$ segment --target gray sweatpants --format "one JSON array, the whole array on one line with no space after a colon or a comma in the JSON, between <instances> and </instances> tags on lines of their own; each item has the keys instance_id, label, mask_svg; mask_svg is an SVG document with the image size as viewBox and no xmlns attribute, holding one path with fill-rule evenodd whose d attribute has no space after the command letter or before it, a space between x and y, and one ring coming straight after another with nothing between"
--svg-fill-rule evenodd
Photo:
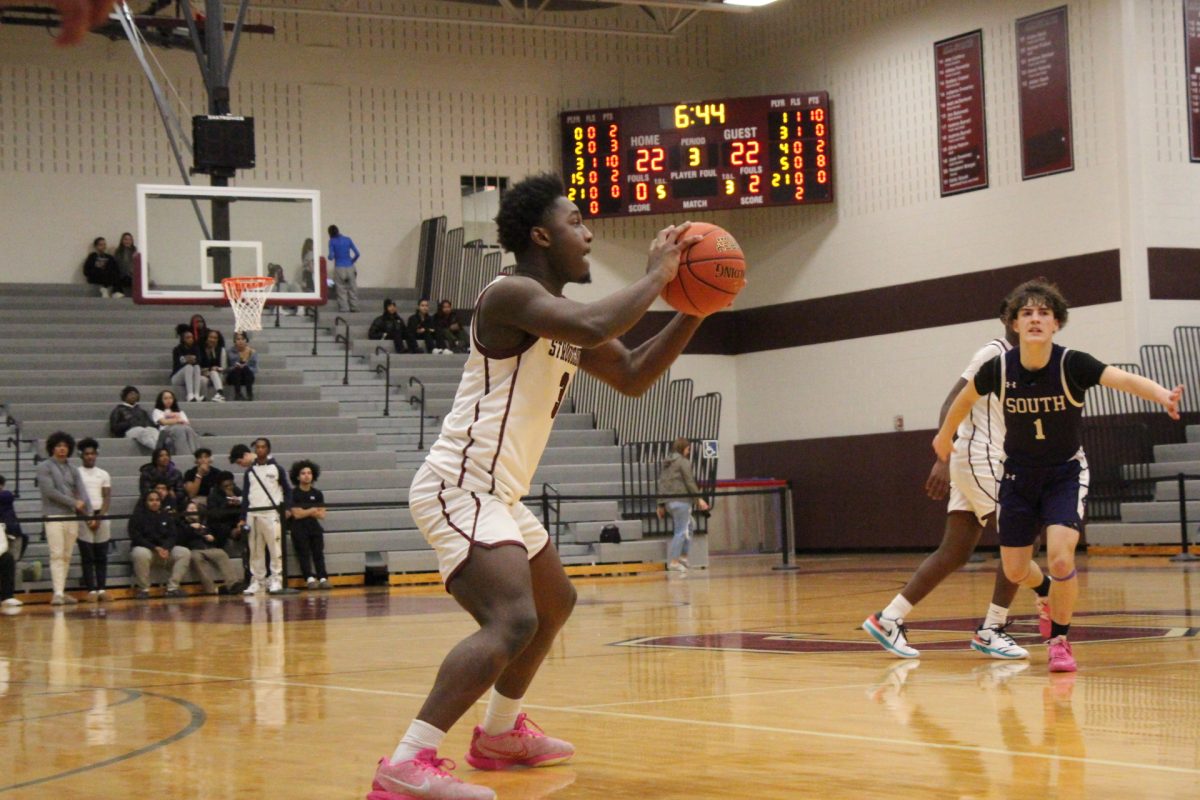
<instances>
[{"instance_id":1,"label":"gray sweatpants","mask_svg":"<svg viewBox=\"0 0 1200 800\"><path fill-rule=\"evenodd\" d=\"M227 589L242 579L242 572L234 565L225 551L215 547L191 550L191 561L206 593L212 594L216 592L215 578L219 576Z\"/></svg>"},{"instance_id":2,"label":"gray sweatpants","mask_svg":"<svg viewBox=\"0 0 1200 800\"><path fill-rule=\"evenodd\" d=\"M150 570L152 566L170 566L170 574L167 585L168 590L178 589L190 566L191 552L188 548L177 545L170 550L168 559L161 558L156 551L140 546L131 548L131 556L135 577L135 584L138 589L145 590L150 589Z\"/></svg>"},{"instance_id":3,"label":"gray sweatpants","mask_svg":"<svg viewBox=\"0 0 1200 800\"><path fill-rule=\"evenodd\" d=\"M355 267L335 267L334 276L337 289L338 311L358 311L359 307L357 291L357 271Z\"/></svg>"}]
</instances>

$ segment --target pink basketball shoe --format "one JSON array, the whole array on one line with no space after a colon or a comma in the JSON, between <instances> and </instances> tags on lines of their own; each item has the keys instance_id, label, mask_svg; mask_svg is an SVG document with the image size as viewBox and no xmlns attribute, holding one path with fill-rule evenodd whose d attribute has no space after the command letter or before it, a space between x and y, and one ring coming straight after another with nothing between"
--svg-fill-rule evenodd
<instances>
[{"instance_id":1,"label":"pink basketball shoe","mask_svg":"<svg viewBox=\"0 0 1200 800\"><path fill-rule=\"evenodd\" d=\"M1076 672L1077 666L1069 641L1063 636L1059 636L1047 642L1048 650L1048 664L1050 672Z\"/></svg>"},{"instance_id":2,"label":"pink basketball shoe","mask_svg":"<svg viewBox=\"0 0 1200 800\"><path fill-rule=\"evenodd\" d=\"M1035 602L1038 614L1039 633L1043 641L1048 641L1052 635L1050 608L1048 598L1036 597Z\"/></svg>"},{"instance_id":3,"label":"pink basketball shoe","mask_svg":"<svg viewBox=\"0 0 1200 800\"><path fill-rule=\"evenodd\" d=\"M497 735L489 735L479 726L475 727L470 749L465 759L473 767L483 770L500 770L515 766L540 767L563 763L574 755L575 748L567 742L545 735L541 728L528 719L527 714L521 713L518 717L513 729Z\"/></svg>"},{"instance_id":4,"label":"pink basketball shoe","mask_svg":"<svg viewBox=\"0 0 1200 800\"><path fill-rule=\"evenodd\" d=\"M366 796L368 800L495 800L495 792L488 788L465 783L449 774L456 766L453 761L438 758L435 749L424 749L411 759L392 764L386 757L380 760L372 784L372 791Z\"/></svg>"}]
</instances>

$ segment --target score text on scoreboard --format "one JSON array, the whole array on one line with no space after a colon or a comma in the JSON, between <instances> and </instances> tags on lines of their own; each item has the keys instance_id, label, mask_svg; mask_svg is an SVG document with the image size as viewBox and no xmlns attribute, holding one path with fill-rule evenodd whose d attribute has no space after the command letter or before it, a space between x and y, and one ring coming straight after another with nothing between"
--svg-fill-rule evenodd
<instances>
[{"instance_id":1,"label":"score text on scoreboard","mask_svg":"<svg viewBox=\"0 0 1200 800\"><path fill-rule=\"evenodd\" d=\"M561 114L563 145L563 172L568 195L587 218L831 202L833 198L832 135L828 92L803 93L568 112Z\"/></svg>"}]
</instances>

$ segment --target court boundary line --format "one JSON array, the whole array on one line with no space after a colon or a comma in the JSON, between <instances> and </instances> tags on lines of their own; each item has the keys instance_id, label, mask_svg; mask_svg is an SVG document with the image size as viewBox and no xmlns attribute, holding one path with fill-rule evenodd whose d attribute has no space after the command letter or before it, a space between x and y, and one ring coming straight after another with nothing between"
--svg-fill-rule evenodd
<instances>
[{"instance_id":1,"label":"court boundary line","mask_svg":"<svg viewBox=\"0 0 1200 800\"><path fill-rule=\"evenodd\" d=\"M526 703L523 707L531 710L676 724L731 730L781 734L921 749L977 753L1015 758L1019 757L1184 775L1200 775L1200 769L1030 751L1015 750L979 745L954 744L772 726L614 711L586 706L555 706ZM10 660L48 664L60 664L100 670L166 674L184 674L199 678L209 677L215 682L238 682L299 688L311 688L360 694L424 699L428 694L261 678L235 678L101 665L53 660L15 658ZM169 738L131 753L44 779L8 786L0 786L0 793L106 766L172 743L198 730L206 717L203 710L188 701L146 691L145 695L160 697L195 709L201 716L200 723L193 730L190 726ZM1178 660L1092 667L1090 671L1160 667L1200 663L1200 659ZM642 703L713 699L737 695L714 695L716 696L636 701ZM780 693L840 688L825 686L770 690L764 693ZM848 688L869 688L879 684L853 684ZM954 680L966 680L969 676L952 676Z\"/></svg>"}]
</instances>

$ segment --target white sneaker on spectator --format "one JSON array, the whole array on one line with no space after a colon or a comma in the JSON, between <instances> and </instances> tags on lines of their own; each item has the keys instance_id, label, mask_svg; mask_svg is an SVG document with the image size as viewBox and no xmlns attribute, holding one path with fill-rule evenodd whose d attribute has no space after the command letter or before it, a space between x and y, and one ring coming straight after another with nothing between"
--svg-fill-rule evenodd
<instances>
[{"instance_id":1,"label":"white sneaker on spectator","mask_svg":"<svg viewBox=\"0 0 1200 800\"><path fill-rule=\"evenodd\" d=\"M123 293L119 291L114 291L111 295L112 298L123 298L125 297L124 293Z\"/></svg>"},{"instance_id":2,"label":"white sneaker on spectator","mask_svg":"<svg viewBox=\"0 0 1200 800\"><path fill-rule=\"evenodd\" d=\"M268 593L274 593L282 591L282 581L276 577L272 577L268 584Z\"/></svg>"},{"instance_id":3,"label":"white sneaker on spectator","mask_svg":"<svg viewBox=\"0 0 1200 800\"><path fill-rule=\"evenodd\" d=\"M87 600L90 602L98 602L98 592L95 590L90 590L87 594Z\"/></svg>"},{"instance_id":4,"label":"white sneaker on spectator","mask_svg":"<svg viewBox=\"0 0 1200 800\"><path fill-rule=\"evenodd\" d=\"M8 608L13 608L22 606L23 602L15 597L11 597L0 602L0 606Z\"/></svg>"},{"instance_id":5,"label":"white sneaker on spectator","mask_svg":"<svg viewBox=\"0 0 1200 800\"><path fill-rule=\"evenodd\" d=\"M261 584L256 580L252 580L242 593L246 595L252 595L258 593L261 589Z\"/></svg>"},{"instance_id":6,"label":"white sneaker on spectator","mask_svg":"<svg viewBox=\"0 0 1200 800\"><path fill-rule=\"evenodd\" d=\"M314 577L308 577L306 580L306 589L310 590L314 590L318 588L318 580Z\"/></svg>"},{"instance_id":7,"label":"white sneaker on spectator","mask_svg":"<svg viewBox=\"0 0 1200 800\"><path fill-rule=\"evenodd\" d=\"M225 402L226 399L222 391L217 391L214 395L212 399L215 402Z\"/></svg>"}]
</instances>

